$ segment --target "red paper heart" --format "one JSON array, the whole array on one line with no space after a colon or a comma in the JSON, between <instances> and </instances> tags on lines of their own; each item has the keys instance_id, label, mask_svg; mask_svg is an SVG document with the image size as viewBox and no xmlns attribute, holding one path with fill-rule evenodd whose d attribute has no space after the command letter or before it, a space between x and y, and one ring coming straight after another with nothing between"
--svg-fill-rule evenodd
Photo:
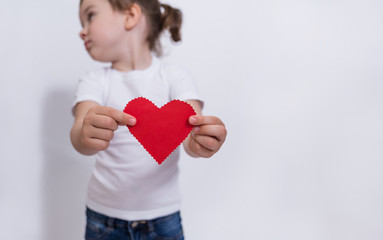
<instances>
[{"instance_id":1,"label":"red paper heart","mask_svg":"<svg viewBox=\"0 0 383 240\"><path fill-rule=\"evenodd\" d=\"M125 107L124 112L133 116L138 120L134 126L127 126L132 134L141 144L152 157L160 164L183 142L193 128L188 121L189 117L196 114L192 107L188 103L178 100L171 101L159 108L149 100L141 97L131 100Z\"/></svg>"}]
</instances>

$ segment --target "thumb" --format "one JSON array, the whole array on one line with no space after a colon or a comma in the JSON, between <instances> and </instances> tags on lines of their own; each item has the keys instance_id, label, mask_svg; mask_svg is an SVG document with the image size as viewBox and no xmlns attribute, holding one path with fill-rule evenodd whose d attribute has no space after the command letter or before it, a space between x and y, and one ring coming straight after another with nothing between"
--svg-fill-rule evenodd
<instances>
[{"instance_id":1,"label":"thumb","mask_svg":"<svg viewBox=\"0 0 383 240\"><path fill-rule=\"evenodd\" d=\"M123 112L119 112L122 114L119 117L115 119L118 123L118 124L123 126L124 125L134 126L135 125L137 120L136 119L136 118L131 115L127 114Z\"/></svg>"},{"instance_id":2,"label":"thumb","mask_svg":"<svg viewBox=\"0 0 383 240\"><path fill-rule=\"evenodd\" d=\"M107 107L105 110L104 114L112 118L120 125L127 125L132 126L136 124L136 118L124 112L112 108Z\"/></svg>"}]
</instances>

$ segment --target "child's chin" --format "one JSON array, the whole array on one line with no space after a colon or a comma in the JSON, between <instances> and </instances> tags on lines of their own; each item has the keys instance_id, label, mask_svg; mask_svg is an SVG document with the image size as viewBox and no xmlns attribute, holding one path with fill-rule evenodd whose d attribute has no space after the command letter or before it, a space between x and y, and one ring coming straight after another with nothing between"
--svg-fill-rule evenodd
<instances>
[{"instance_id":1,"label":"child's chin","mask_svg":"<svg viewBox=\"0 0 383 240\"><path fill-rule=\"evenodd\" d=\"M105 57L101 56L98 55L93 53L90 51L88 51L89 54L93 60L100 62L111 62L111 60Z\"/></svg>"}]
</instances>

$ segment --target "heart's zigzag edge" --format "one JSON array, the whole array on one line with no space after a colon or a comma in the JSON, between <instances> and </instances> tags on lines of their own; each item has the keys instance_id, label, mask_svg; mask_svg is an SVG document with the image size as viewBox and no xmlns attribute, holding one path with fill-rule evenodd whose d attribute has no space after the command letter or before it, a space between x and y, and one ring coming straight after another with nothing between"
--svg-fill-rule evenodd
<instances>
[{"instance_id":1,"label":"heart's zigzag edge","mask_svg":"<svg viewBox=\"0 0 383 240\"><path fill-rule=\"evenodd\" d=\"M140 144L145 150L155 161L159 165L160 165L175 151L183 142L188 136L192 130L190 130L190 131L185 138L182 139L181 143L170 152L164 159L165 160L162 160L160 164L154 157L146 148L141 142L140 140L136 138L137 137L133 135L130 131L129 127L128 126L129 131L132 135Z\"/></svg>"},{"instance_id":2,"label":"heart's zigzag edge","mask_svg":"<svg viewBox=\"0 0 383 240\"><path fill-rule=\"evenodd\" d=\"M137 97L130 100L125 106L124 111L123 109L124 113L127 107L131 102L136 101L140 99L144 99L148 101L152 104L157 107L152 101L142 96L138 97Z\"/></svg>"},{"instance_id":3,"label":"heart's zigzag edge","mask_svg":"<svg viewBox=\"0 0 383 240\"><path fill-rule=\"evenodd\" d=\"M142 96L140 96L129 101L125 107L124 110L125 114L126 113L125 111L127 107L129 104L130 103L139 99L144 99L148 101L158 108L160 109L161 108L173 102L180 102L180 103L188 105L192 110L195 116L196 113L194 109L190 104L185 101L180 100L178 99L174 99L170 101L163 105L164 106L159 107L150 100ZM140 144L151 157L156 161L158 165L162 164L183 142L188 136L192 130L192 128L189 132L182 140L179 145L172 150L160 163L154 157L146 148L139 139L136 138L130 131L130 129L128 125L127 126L129 130L129 131L132 135Z\"/></svg>"},{"instance_id":4,"label":"heart's zigzag edge","mask_svg":"<svg viewBox=\"0 0 383 240\"><path fill-rule=\"evenodd\" d=\"M161 108L166 106L167 105L173 102L177 102L181 103L185 105L188 105L193 111L194 115L196 115L196 113L194 107L188 103L188 102L177 99L174 99L168 102L162 106L161 107Z\"/></svg>"},{"instance_id":5,"label":"heart's zigzag edge","mask_svg":"<svg viewBox=\"0 0 383 240\"><path fill-rule=\"evenodd\" d=\"M192 105L191 105L185 101L180 100L178 99L174 99L168 102L162 106L160 107L155 104L150 100L149 99L142 96L141 96L130 100L126 105L125 107L126 109L126 106L130 103L139 99L144 99L148 101L158 108L160 109L161 108L173 102L179 102L183 104L185 104L189 106L193 109L194 113L196 114L194 109Z\"/></svg>"}]
</instances>

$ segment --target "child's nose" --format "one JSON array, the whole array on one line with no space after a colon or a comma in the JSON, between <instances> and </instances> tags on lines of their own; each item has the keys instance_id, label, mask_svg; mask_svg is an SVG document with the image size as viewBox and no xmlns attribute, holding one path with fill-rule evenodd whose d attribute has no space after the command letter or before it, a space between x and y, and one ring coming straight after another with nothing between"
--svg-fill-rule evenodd
<instances>
[{"instance_id":1,"label":"child's nose","mask_svg":"<svg viewBox=\"0 0 383 240\"><path fill-rule=\"evenodd\" d=\"M79 34L81 39L84 40L86 36L86 32L84 28L80 31L80 33Z\"/></svg>"}]
</instances>

